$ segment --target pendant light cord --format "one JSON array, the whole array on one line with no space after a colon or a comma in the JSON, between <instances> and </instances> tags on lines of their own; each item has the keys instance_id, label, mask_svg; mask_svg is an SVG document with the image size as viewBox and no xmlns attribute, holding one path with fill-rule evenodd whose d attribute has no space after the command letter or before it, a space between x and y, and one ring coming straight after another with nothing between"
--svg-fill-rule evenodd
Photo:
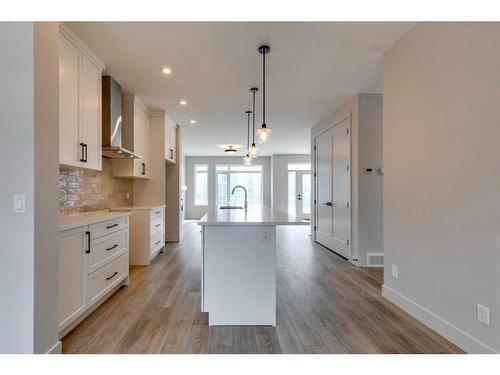
<instances>
[{"instance_id":1,"label":"pendant light cord","mask_svg":"<svg viewBox=\"0 0 500 375\"><path fill-rule=\"evenodd\" d=\"M253 94L252 117L253 126L252 127L252 145L256 144L255 143L255 102L256 88L252 89Z\"/></svg>"},{"instance_id":2,"label":"pendant light cord","mask_svg":"<svg viewBox=\"0 0 500 375\"><path fill-rule=\"evenodd\" d=\"M266 89L265 82L266 84L265 73L265 57L266 53L265 52L261 55L263 55L263 125L266 125L265 116L266 112L265 108L266 100L265 102Z\"/></svg>"},{"instance_id":3,"label":"pendant light cord","mask_svg":"<svg viewBox=\"0 0 500 375\"><path fill-rule=\"evenodd\" d=\"M247 111L247 153L250 146L249 140L250 124L250 116L251 112L249 111Z\"/></svg>"}]
</instances>

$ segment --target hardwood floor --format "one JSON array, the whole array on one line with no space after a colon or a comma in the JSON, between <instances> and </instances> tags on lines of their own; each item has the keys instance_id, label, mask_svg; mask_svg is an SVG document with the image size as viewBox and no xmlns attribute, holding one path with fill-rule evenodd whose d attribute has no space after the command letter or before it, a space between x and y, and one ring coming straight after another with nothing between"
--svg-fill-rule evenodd
<instances>
[{"instance_id":1,"label":"hardwood floor","mask_svg":"<svg viewBox=\"0 0 500 375\"><path fill-rule=\"evenodd\" d=\"M310 241L307 227L278 227L277 232L277 327L244 326L208 327L208 314L200 312L200 242L199 229L194 221L185 224L181 243L169 245L165 253L159 255L150 267L132 267L130 277L130 285L121 289L63 339L63 353L462 353L461 350L392 304L381 297L382 272L378 269L356 268L337 255Z\"/></svg>"}]
</instances>

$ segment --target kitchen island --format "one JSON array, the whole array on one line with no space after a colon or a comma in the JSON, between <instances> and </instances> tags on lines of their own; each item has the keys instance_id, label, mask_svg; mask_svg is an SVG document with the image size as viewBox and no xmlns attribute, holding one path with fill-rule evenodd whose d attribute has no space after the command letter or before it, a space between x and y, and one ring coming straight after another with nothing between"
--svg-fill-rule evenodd
<instances>
[{"instance_id":1,"label":"kitchen island","mask_svg":"<svg viewBox=\"0 0 500 375\"><path fill-rule=\"evenodd\" d=\"M205 214L198 223L202 227L201 278L201 311L209 313L209 325L276 325L276 225L309 225L309 222L304 222L282 212L258 205L250 205L247 209L239 208L222 209L218 207Z\"/></svg>"}]
</instances>

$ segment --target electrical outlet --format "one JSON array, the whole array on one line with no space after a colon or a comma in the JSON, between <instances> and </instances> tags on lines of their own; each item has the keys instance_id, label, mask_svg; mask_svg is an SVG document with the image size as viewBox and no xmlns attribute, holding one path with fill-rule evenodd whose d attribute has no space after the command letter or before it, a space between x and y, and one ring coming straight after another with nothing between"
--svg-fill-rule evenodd
<instances>
[{"instance_id":1,"label":"electrical outlet","mask_svg":"<svg viewBox=\"0 0 500 375\"><path fill-rule=\"evenodd\" d=\"M271 234L269 230L264 230L263 233L263 242L270 242L271 240Z\"/></svg>"},{"instance_id":2,"label":"electrical outlet","mask_svg":"<svg viewBox=\"0 0 500 375\"><path fill-rule=\"evenodd\" d=\"M477 304L477 320L489 326L489 308L480 304Z\"/></svg>"},{"instance_id":3,"label":"electrical outlet","mask_svg":"<svg viewBox=\"0 0 500 375\"><path fill-rule=\"evenodd\" d=\"M393 264L392 264L392 277L396 279L400 278L399 277L399 275L398 266Z\"/></svg>"}]
</instances>

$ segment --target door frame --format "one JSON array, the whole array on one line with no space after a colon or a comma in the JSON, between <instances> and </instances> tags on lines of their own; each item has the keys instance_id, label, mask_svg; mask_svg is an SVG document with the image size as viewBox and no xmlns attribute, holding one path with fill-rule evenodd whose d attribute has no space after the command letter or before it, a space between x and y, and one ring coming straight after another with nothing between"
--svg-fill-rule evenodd
<instances>
[{"instance_id":1,"label":"door frame","mask_svg":"<svg viewBox=\"0 0 500 375\"><path fill-rule=\"evenodd\" d=\"M352 118L351 113L349 113L339 119L316 135L315 136L312 142L312 176L313 180L312 191L313 194L312 201L311 223L312 227L312 240L322 246L322 244L318 243L316 238L317 214L318 199L317 198L318 191L317 178L317 138L321 136L346 120L348 121L347 129L349 133L349 153L348 157L349 175L349 192L348 227L349 239L348 237L349 244L348 248L349 256L348 258L349 262L353 263L353 256L352 225L352 210L353 206L352 201L352 189L353 185L352 172ZM334 251L332 248L328 250Z\"/></svg>"}]
</instances>

